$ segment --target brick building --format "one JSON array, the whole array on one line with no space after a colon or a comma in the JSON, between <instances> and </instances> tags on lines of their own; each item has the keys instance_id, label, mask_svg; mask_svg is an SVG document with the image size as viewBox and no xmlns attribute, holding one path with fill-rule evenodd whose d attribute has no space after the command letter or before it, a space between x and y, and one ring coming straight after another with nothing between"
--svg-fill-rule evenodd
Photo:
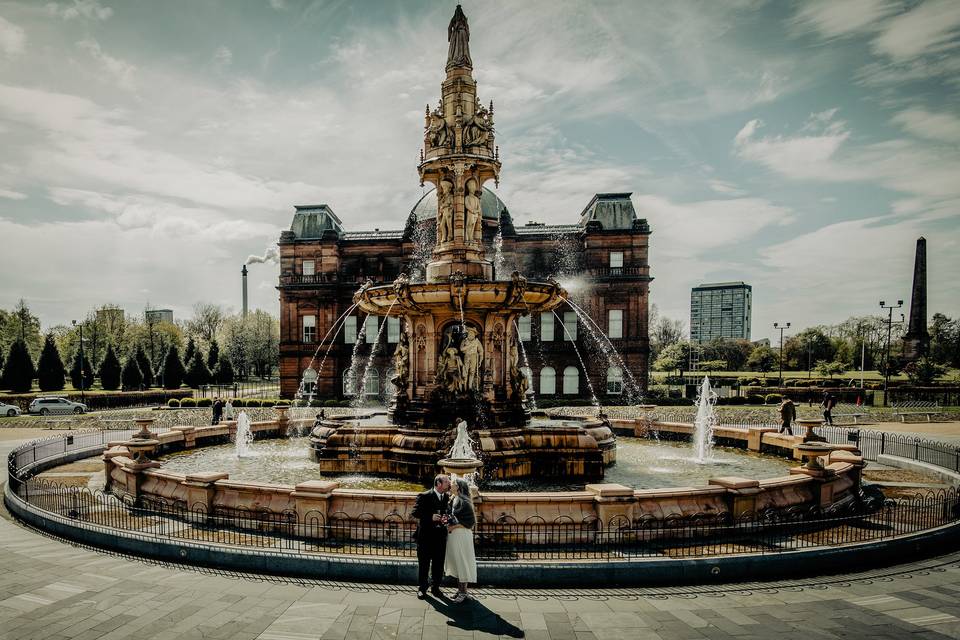
<instances>
[{"instance_id":1,"label":"brick building","mask_svg":"<svg viewBox=\"0 0 960 640\"><path fill-rule=\"evenodd\" d=\"M555 276L569 290L572 300L585 310L597 327L587 327L566 304L555 312L522 319L519 324L531 386L538 400L589 397L591 386L602 403L616 403L631 388L630 379L645 389L648 364L648 243L651 230L645 219L637 218L629 193L598 193L569 225L514 224L506 205L486 187L482 196L483 234L488 256L494 256L497 279L508 279L513 269L536 281ZM354 293L367 278L378 284L392 282L402 271L419 280L434 244L437 197L431 189L414 205L402 230L347 231L329 205L297 206L291 227L280 236L280 372L282 397L294 398L308 368L317 372L315 383L307 383L305 392L314 387L317 398L352 398L349 371L352 358L369 358L372 342L377 349L364 386L367 399L385 401L392 395L390 359L400 334L400 319L364 317L358 312L350 313L334 336L327 336L337 321L352 305ZM620 354L629 374L605 356L590 331L603 331ZM569 339L573 339L588 369L589 385Z\"/></svg>"}]
</instances>

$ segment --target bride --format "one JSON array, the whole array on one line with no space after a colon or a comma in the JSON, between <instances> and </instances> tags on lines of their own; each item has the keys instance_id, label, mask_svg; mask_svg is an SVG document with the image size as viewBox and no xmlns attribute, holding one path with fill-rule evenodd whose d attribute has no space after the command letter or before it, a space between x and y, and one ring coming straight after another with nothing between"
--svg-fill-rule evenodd
<instances>
[{"instance_id":1,"label":"bride","mask_svg":"<svg viewBox=\"0 0 960 640\"><path fill-rule=\"evenodd\" d=\"M459 586L458 593L452 598L453 602L461 603L470 597L467 591L468 583L477 581L477 568L473 543L473 534L472 530L476 523L476 518L468 482L461 478L455 478L451 485L451 491L453 498L450 503L450 512L447 519L448 533L444 565L445 573L455 578Z\"/></svg>"}]
</instances>

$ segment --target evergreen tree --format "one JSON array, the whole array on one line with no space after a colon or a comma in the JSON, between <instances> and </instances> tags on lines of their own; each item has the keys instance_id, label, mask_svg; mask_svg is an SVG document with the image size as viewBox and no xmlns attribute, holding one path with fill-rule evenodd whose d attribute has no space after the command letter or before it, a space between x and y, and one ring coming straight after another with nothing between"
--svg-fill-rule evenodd
<instances>
[{"instance_id":1,"label":"evergreen tree","mask_svg":"<svg viewBox=\"0 0 960 640\"><path fill-rule=\"evenodd\" d=\"M82 381L82 390L90 389L94 380L94 372L85 352L81 364L81 350L78 348L73 359L71 368L69 372L71 383L75 389L80 390ZM82 363L83 379L81 382L81 365Z\"/></svg>"},{"instance_id":2,"label":"evergreen tree","mask_svg":"<svg viewBox=\"0 0 960 640\"><path fill-rule=\"evenodd\" d=\"M47 334L45 341L37 366L37 372L39 388L43 391L55 391L64 390L66 370L52 334Z\"/></svg>"},{"instance_id":3,"label":"evergreen tree","mask_svg":"<svg viewBox=\"0 0 960 640\"><path fill-rule=\"evenodd\" d=\"M121 376L122 371L121 364L117 356L112 344L107 346L107 351L100 365L99 374L102 388L106 390L116 390L120 388Z\"/></svg>"},{"instance_id":4,"label":"evergreen tree","mask_svg":"<svg viewBox=\"0 0 960 640\"><path fill-rule=\"evenodd\" d=\"M0 380L2 380L2 372L4 364L4 356L2 350L0 350Z\"/></svg>"},{"instance_id":5,"label":"evergreen tree","mask_svg":"<svg viewBox=\"0 0 960 640\"><path fill-rule=\"evenodd\" d=\"M2 387L11 391L21 393L30 391L35 373L34 365L25 342L18 338L11 344L3 372Z\"/></svg>"},{"instance_id":6,"label":"evergreen tree","mask_svg":"<svg viewBox=\"0 0 960 640\"><path fill-rule=\"evenodd\" d=\"M192 362L194 355L196 351L196 346L193 336L189 337L182 362L187 366Z\"/></svg>"},{"instance_id":7,"label":"evergreen tree","mask_svg":"<svg viewBox=\"0 0 960 640\"><path fill-rule=\"evenodd\" d=\"M190 362L185 377L185 382L191 387L196 388L202 385L210 384L211 380L211 374L205 363L201 351L196 350L193 358Z\"/></svg>"},{"instance_id":8,"label":"evergreen tree","mask_svg":"<svg viewBox=\"0 0 960 640\"><path fill-rule=\"evenodd\" d=\"M225 355L219 358L215 374L215 379L218 384L227 385L233 384L235 375L231 360Z\"/></svg>"},{"instance_id":9,"label":"evergreen tree","mask_svg":"<svg viewBox=\"0 0 960 640\"><path fill-rule=\"evenodd\" d=\"M154 377L152 362L143 349L142 346L138 346L135 353L138 366L142 376L142 386L147 389L153 386L155 382Z\"/></svg>"},{"instance_id":10,"label":"evergreen tree","mask_svg":"<svg viewBox=\"0 0 960 640\"><path fill-rule=\"evenodd\" d=\"M182 385L185 373L184 367L179 355L179 351L175 345L171 345L166 354L163 365L161 369L161 381L165 389L177 389Z\"/></svg>"},{"instance_id":11,"label":"evergreen tree","mask_svg":"<svg viewBox=\"0 0 960 640\"><path fill-rule=\"evenodd\" d=\"M123 391L138 391L143 381L143 376L140 370L137 360L136 353L132 353L127 358L122 370L121 378Z\"/></svg>"},{"instance_id":12,"label":"evergreen tree","mask_svg":"<svg viewBox=\"0 0 960 640\"><path fill-rule=\"evenodd\" d=\"M219 346L216 340L212 340L208 351L207 364L208 369L212 372L216 371L217 366L219 359Z\"/></svg>"}]
</instances>

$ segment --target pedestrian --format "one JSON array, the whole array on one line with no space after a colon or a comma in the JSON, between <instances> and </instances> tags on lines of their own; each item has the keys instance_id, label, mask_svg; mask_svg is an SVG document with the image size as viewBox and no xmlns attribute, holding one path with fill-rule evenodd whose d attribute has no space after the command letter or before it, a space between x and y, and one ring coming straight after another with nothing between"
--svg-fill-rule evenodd
<instances>
[{"instance_id":1,"label":"pedestrian","mask_svg":"<svg viewBox=\"0 0 960 640\"><path fill-rule=\"evenodd\" d=\"M445 554L444 569L446 574L455 578L458 583L458 592L451 600L456 603L460 603L470 598L468 591L469 583L477 581L477 567L474 548L473 529L476 523L476 517L469 485L465 479L455 478L451 484L450 512L447 521L448 534Z\"/></svg>"},{"instance_id":2,"label":"pedestrian","mask_svg":"<svg viewBox=\"0 0 960 640\"><path fill-rule=\"evenodd\" d=\"M836 398L830 393L825 391L820 406L822 410L824 422L827 425L833 426L832 417L832 409L836 406L837 402Z\"/></svg>"},{"instance_id":3,"label":"pedestrian","mask_svg":"<svg viewBox=\"0 0 960 640\"><path fill-rule=\"evenodd\" d=\"M796 407L790 398L784 396L778 409L781 423L778 433L784 433L793 436L791 424L796 418Z\"/></svg>"},{"instance_id":4,"label":"pedestrian","mask_svg":"<svg viewBox=\"0 0 960 640\"><path fill-rule=\"evenodd\" d=\"M225 403L224 408L224 420L231 421L235 420L235 415L233 403L231 398L228 398Z\"/></svg>"},{"instance_id":5,"label":"pedestrian","mask_svg":"<svg viewBox=\"0 0 960 640\"><path fill-rule=\"evenodd\" d=\"M418 563L418 598L422 599L426 597L428 575L432 577L432 587L431 592L434 596L443 597L440 587L443 577L447 538L447 515L449 500L450 478L444 474L439 474L435 478L432 488L419 494L411 515L418 520L418 526L414 534L416 538Z\"/></svg>"},{"instance_id":6,"label":"pedestrian","mask_svg":"<svg viewBox=\"0 0 960 640\"><path fill-rule=\"evenodd\" d=\"M212 407L212 425L218 425L222 417L223 409L223 403L219 398L215 398Z\"/></svg>"}]
</instances>

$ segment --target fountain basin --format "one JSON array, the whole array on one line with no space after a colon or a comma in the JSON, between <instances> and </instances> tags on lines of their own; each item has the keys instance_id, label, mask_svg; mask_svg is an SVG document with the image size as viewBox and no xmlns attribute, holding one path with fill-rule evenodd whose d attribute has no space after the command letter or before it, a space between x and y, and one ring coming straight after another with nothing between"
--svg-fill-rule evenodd
<instances>
[{"instance_id":1,"label":"fountain basin","mask_svg":"<svg viewBox=\"0 0 960 640\"><path fill-rule=\"evenodd\" d=\"M390 315L400 316L412 313L427 314L434 312L447 313L464 308L473 311L500 311L526 314L532 310L547 311L560 305L566 295L565 290L557 283L528 282L524 280L457 283L428 283L385 285L366 288L357 293L354 300L364 312L382 316Z\"/></svg>"},{"instance_id":2,"label":"fountain basin","mask_svg":"<svg viewBox=\"0 0 960 640\"><path fill-rule=\"evenodd\" d=\"M445 474L463 477L477 472L484 465L479 459L463 458L444 458L439 461L438 464Z\"/></svg>"}]
</instances>

